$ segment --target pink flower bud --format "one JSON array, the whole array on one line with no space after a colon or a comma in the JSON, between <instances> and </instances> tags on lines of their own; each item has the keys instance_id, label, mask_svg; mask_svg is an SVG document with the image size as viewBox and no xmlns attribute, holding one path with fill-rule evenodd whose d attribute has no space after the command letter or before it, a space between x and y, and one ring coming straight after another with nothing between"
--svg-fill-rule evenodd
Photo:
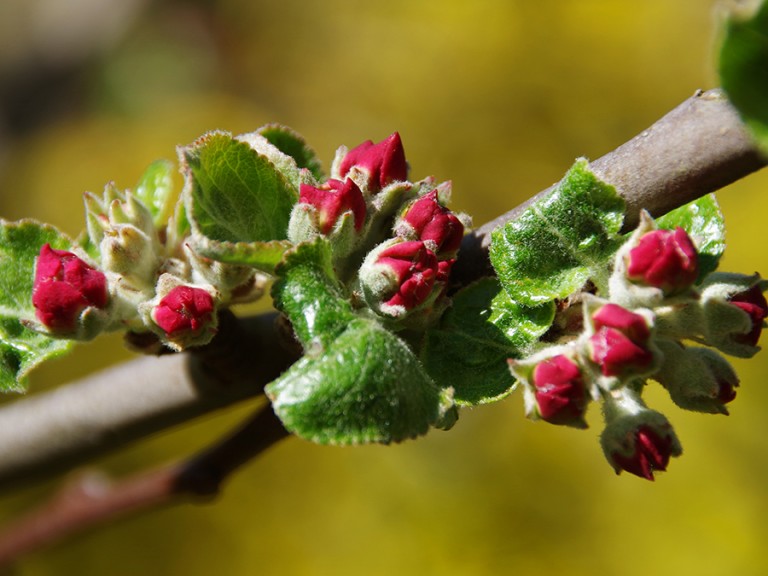
<instances>
[{"instance_id":1,"label":"pink flower bud","mask_svg":"<svg viewBox=\"0 0 768 576\"><path fill-rule=\"evenodd\" d=\"M368 187L370 192L377 192L391 183L397 181L405 181L407 177L407 165L404 151L399 134L395 132L382 142L375 144L369 140L352 149L344 156L339 167L340 176L344 178L353 167L357 167L368 173Z\"/></svg>"},{"instance_id":2,"label":"pink flower bud","mask_svg":"<svg viewBox=\"0 0 768 576\"><path fill-rule=\"evenodd\" d=\"M203 289L182 285L174 288L163 298L153 310L152 315L154 321L170 338L185 332L196 332L206 327L213 320L214 304L213 299L209 292Z\"/></svg>"},{"instance_id":3,"label":"pink flower bud","mask_svg":"<svg viewBox=\"0 0 768 576\"><path fill-rule=\"evenodd\" d=\"M757 284L748 289L733 295L729 298L729 302L742 310L748 314L752 322L752 328L749 332L739 335L734 335L734 339L740 344L744 344L750 346L756 346L759 340L763 327L763 323L768 314L768 303L759 285Z\"/></svg>"},{"instance_id":4,"label":"pink flower bud","mask_svg":"<svg viewBox=\"0 0 768 576\"><path fill-rule=\"evenodd\" d=\"M359 187L348 177L344 182L334 179L330 179L320 187L316 187L306 184L301 184L299 202L312 205L317 210L320 228L322 234L328 234L342 214L346 212L352 212L356 231L360 231L365 221L366 211L365 201Z\"/></svg>"},{"instance_id":5,"label":"pink flower bud","mask_svg":"<svg viewBox=\"0 0 768 576\"><path fill-rule=\"evenodd\" d=\"M400 306L408 310L415 308L424 302L430 295L437 279L438 271L438 263L436 255L420 241L408 241L395 244L379 253L375 265L388 267L396 278L397 286L393 294L386 297L385 304L389 306Z\"/></svg>"},{"instance_id":6,"label":"pink flower bud","mask_svg":"<svg viewBox=\"0 0 768 576\"><path fill-rule=\"evenodd\" d=\"M632 248L627 256L627 275L632 281L661 289L667 295L683 292L693 284L698 276L698 253L689 236L683 228L677 227L674 231L661 229L651 231L643 235L636 246Z\"/></svg>"},{"instance_id":7,"label":"pink flower bud","mask_svg":"<svg viewBox=\"0 0 768 576\"><path fill-rule=\"evenodd\" d=\"M629 454L623 454L617 451L608 455L609 460L617 471L623 470L649 480L654 480L653 471L665 471L668 465L670 457L675 453L675 441L670 431L666 433L643 424L632 433L629 439L631 447Z\"/></svg>"},{"instance_id":8,"label":"pink flower bud","mask_svg":"<svg viewBox=\"0 0 768 576\"><path fill-rule=\"evenodd\" d=\"M415 201L407 210L402 218L402 223L412 230L417 238L427 243L437 255L454 254L458 250L463 238L464 227L460 220L448 209L440 204L437 197L437 190L433 190Z\"/></svg>"},{"instance_id":9,"label":"pink flower bud","mask_svg":"<svg viewBox=\"0 0 768 576\"><path fill-rule=\"evenodd\" d=\"M105 308L108 300L107 280L104 274L90 266L74 254L68 251L52 249L48 243L41 247L37 260L33 288L32 302L36 310L36 316L43 325L55 331L70 332L75 330L78 317L87 307Z\"/></svg>"},{"instance_id":10,"label":"pink flower bud","mask_svg":"<svg viewBox=\"0 0 768 576\"><path fill-rule=\"evenodd\" d=\"M581 428L586 427L584 416L588 400L585 385L579 365L567 356L560 354L543 361L536 365L532 374L532 381L535 391L535 396L538 414L544 420L554 424L572 425Z\"/></svg>"},{"instance_id":11,"label":"pink flower bud","mask_svg":"<svg viewBox=\"0 0 768 576\"><path fill-rule=\"evenodd\" d=\"M601 372L606 376L618 376L643 372L649 368L654 359L652 351L648 347L650 332L647 321L644 317L615 304L610 303L601 307L592 317L594 333L590 338L591 350L591 359L600 366Z\"/></svg>"}]
</instances>

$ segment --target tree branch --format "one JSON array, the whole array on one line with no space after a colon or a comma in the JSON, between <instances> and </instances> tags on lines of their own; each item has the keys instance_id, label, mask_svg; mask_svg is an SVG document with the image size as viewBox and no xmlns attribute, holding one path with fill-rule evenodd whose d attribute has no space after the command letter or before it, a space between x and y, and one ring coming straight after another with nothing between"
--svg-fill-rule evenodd
<instances>
[{"instance_id":1,"label":"tree branch","mask_svg":"<svg viewBox=\"0 0 768 576\"><path fill-rule=\"evenodd\" d=\"M599 178L615 187L626 202L625 231L633 229L637 224L640 211L645 208L654 216L658 216L736 181L767 165L768 159L760 155L738 114L720 89L699 91L640 134L615 150L592 162L590 166ZM488 250L491 240L491 233L495 228L519 217L526 208L552 192L554 185L501 216L466 235L460 250L460 257L452 271L452 277L465 284L475 278L489 273Z\"/></svg>"},{"instance_id":2,"label":"tree branch","mask_svg":"<svg viewBox=\"0 0 768 576\"><path fill-rule=\"evenodd\" d=\"M0 530L0 568L7 566L24 554L36 550L75 533L116 518L134 514L142 510L184 501L192 497L209 497L217 493L224 479L241 466L287 436L287 432L268 405L262 408L240 428L214 446L183 463L169 466L112 484L100 475L87 472L65 487L47 503Z\"/></svg>"},{"instance_id":3,"label":"tree branch","mask_svg":"<svg viewBox=\"0 0 768 576\"><path fill-rule=\"evenodd\" d=\"M274 316L265 316L244 321L241 334L236 322L222 325L221 334L208 347L193 353L154 358L140 358L44 394L24 399L0 408L0 487L7 487L16 482L68 469L101 453L202 414L261 393L263 386L296 360L296 354L281 347L275 335ZM739 118L719 90L696 94L628 143L594 162L591 167L605 180L615 185L627 202L627 220L630 226L643 206L658 215L741 178L765 165L767 159L760 157ZM487 252L491 229L518 216L530 201L466 235L455 270L459 281L465 284L489 272ZM549 192L548 188L531 201Z\"/></svg>"}]
</instances>

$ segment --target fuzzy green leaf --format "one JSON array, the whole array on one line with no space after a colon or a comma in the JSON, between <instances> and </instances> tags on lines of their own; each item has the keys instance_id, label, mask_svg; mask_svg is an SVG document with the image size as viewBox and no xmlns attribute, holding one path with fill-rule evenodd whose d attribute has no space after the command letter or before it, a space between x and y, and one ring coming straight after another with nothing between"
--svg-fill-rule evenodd
<instances>
[{"instance_id":1,"label":"fuzzy green leaf","mask_svg":"<svg viewBox=\"0 0 768 576\"><path fill-rule=\"evenodd\" d=\"M324 177L322 170L321 164L317 157L315 152L298 133L287 127L277 124L268 124L258 129L257 133L264 137L273 145L285 154L291 157L295 160L298 167L308 169L318 181L322 181Z\"/></svg>"},{"instance_id":2,"label":"fuzzy green leaf","mask_svg":"<svg viewBox=\"0 0 768 576\"><path fill-rule=\"evenodd\" d=\"M284 260L277 268L278 280L273 284L272 293L275 306L285 314L291 322L299 340L305 347L318 341L326 346L355 316L349 302L345 297L341 286L336 278L331 259L331 247L327 240L319 238L314 242L301 244L287 254Z\"/></svg>"},{"instance_id":3,"label":"fuzzy green leaf","mask_svg":"<svg viewBox=\"0 0 768 576\"><path fill-rule=\"evenodd\" d=\"M418 360L402 340L372 319L356 318L325 347L313 347L281 377L265 388L276 413L288 430L305 439L324 444L390 443L397 442L425 434L431 426L447 427L457 418L449 394L436 386L425 372Z\"/></svg>"},{"instance_id":4,"label":"fuzzy green leaf","mask_svg":"<svg viewBox=\"0 0 768 576\"><path fill-rule=\"evenodd\" d=\"M465 288L453 298L453 305L443 317L440 327L427 331L421 357L428 374L443 388L453 387L455 401L462 405L476 405L497 400L505 396L515 383L508 369L507 358L522 358L547 330L553 321L555 309L553 301L532 307L513 302L495 279L487 278Z\"/></svg>"},{"instance_id":5,"label":"fuzzy green leaf","mask_svg":"<svg viewBox=\"0 0 768 576\"><path fill-rule=\"evenodd\" d=\"M182 159L185 165L185 200L187 215L192 227L193 234L217 242L267 242L286 239L288 222L292 207L298 198L297 190L265 155L258 154L248 143L232 138L228 133L214 132L203 137L191 145L181 150Z\"/></svg>"},{"instance_id":6,"label":"fuzzy green leaf","mask_svg":"<svg viewBox=\"0 0 768 576\"><path fill-rule=\"evenodd\" d=\"M329 243L321 239L309 244L301 244L288 253L277 269L278 278L273 287L274 304L290 319L299 340L305 348L305 356L266 389L275 410L287 429L301 437L320 443L343 444L396 442L426 433L430 426L451 424L455 416L450 394L439 389L429 377L407 344L372 318L357 317L333 272Z\"/></svg>"},{"instance_id":7,"label":"fuzzy green leaf","mask_svg":"<svg viewBox=\"0 0 768 576\"><path fill-rule=\"evenodd\" d=\"M154 162L147 168L137 184L135 191L136 198L140 200L149 210L156 226L163 226L171 215L175 199L173 181L174 164L167 160L161 159Z\"/></svg>"},{"instance_id":8,"label":"fuzzy green leaf","mask_svg":"<svg viewBox=\"0 0 768 576\"><path fill-rule=\"evenodd\" d=\"M268 242L242 242L236 243L215 241L197 238L193 244L199 254L208 258L229 264L249 266L267 274L274 275L276 266L279 264L287 250L294 245L286 240L276 240Z\"/></svg>"},{"instance_id":9,"label":"fuzzy green leaf","mask_svg":"<svg viewBox=\"0 0 768 576\"><path fill-rule=\"evenodd\" d=\"M64 354L72 347L72 341L54 339L25 327L24 322L34 320L35 312L32 303L32 294L35 260L42 245L48 243L55 249L71 249L72 241L53 227L29 220L10 222L0 220L0 392L22 391L26 390L26 377L30 370L45 360Z\"/></svg>"},{"instance_id":10,"label":"fuzzy green leaf","mask_svg":"<svg viewBox=\"0 0 768 576\"><path fill-rule=\"evenodd\" d=\"M748 15L740 14L736 9L726 23L719 58L719 72L721 83L729 98L741 115L746 124L751 130L763 152L768 154L768 2L762 2L755 12Z\"/></svg>"},{"instance_id":11,"label":"fuzzy green leaf","mask_svg":"<svg viewBox=\"0 0 768 576\"><path fill-rule=\"evenodd\" d=\"M578 160L548 197L530 207L516 220L496 229L492 234L490 257L502 285L513 300L531 306L567 296L578 290L591 278L600 286L605 282L610 271L611 258L622 241L617 235L622 225L625 204L613 187L598 180L591 172L585 160Z\"/></svg>"},{"instance_id":12,"label":"fuzzy green leaf","mask_svg":"<svg viewBox=\"0 0 768 576\"><path fill-rule=\"evenodd\" d=\"M725 225L724 218L714 194L710 194L700 198L695 201L674 210L655 220L657 225L662 228L671 230L678 226L684 228L692 238L699 251L699 279L703 278L718 267L719 261L725 249Z\"/></svg>"}]
</instances>

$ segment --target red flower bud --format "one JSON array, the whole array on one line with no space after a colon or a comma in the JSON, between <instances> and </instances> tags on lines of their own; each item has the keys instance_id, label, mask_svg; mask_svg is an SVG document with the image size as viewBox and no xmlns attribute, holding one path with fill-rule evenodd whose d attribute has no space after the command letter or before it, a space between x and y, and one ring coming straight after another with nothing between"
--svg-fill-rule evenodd
<instances>
[{"instance_id":1,"label":"red flower bud","mask_svg":"<svg viewBox=\"0 0 768 576\"><path fill-rule=\"evenodd\" d=\"M464 227L460 220L448 209L440 204L437 197L437 191L433 190L415 201L407 210L403 216L403 222L407 223L419 239L428 243L433 243L433 251L438 254L453 254L458 250L463 237Z\"/></svg>"},{"instance_id":2,"label":"red flower bud","mask_svg":"<svg viewBox=\"0 0 768 576\"><path fill-rule=\"evenodd\" d=\"M160 301L153 311L152 315L155 322L170 337L175 336L183 332L196 332L204 328L213 319L214 301L210 293L203 289L182 285L174 288Z\"/></svg>"},{"instance_id":3,"label":"red flower bud","mask_svg":"<svg viewBox=\"0 0 768 576\"><path fill-rule=\"evenodd\" d=\"M377 192L389 184L396 181L405 181L407 177L407 165L404 151L399 134L395 132L382 142L375 144L369 140L352 149L344 156L339 167L340 176L345 177L351 169L355 166L367 172L368 176L368 187L371 192Z\"/></svg>"},{"instance_id":4,"label":"red flower bud","mask_svg":"<svg viewBox=\"0 0 768 576\"><path fill-rule=\"evenodd\" d=\"M650 426L644 425L635 430L631 439L632 451L627 456L614 451L609 457L616 471L623 470L649 480L654 480L653 472L656 470L665 471L669 462L670 457L674 451L674 441L671 434L661 434Z\"/></svg>"},{"instance_id":5,"label":"red flower bud","mask_svg":"<svg viewBox=\"0 0 768 576\"><path fill-rule=\"evenodd\" d=\"M359 187L348 177L344 182L334 179L330 179L319 188L306 184L301 184L299 202L312 205L316 208L319 220L320 230L323 234L328 234L343 213L351 211L353 215L355 229L359 232L365 222L366 210L365 201Z\"/></svg>"},{"instance_id":6,"label":"red flower bud","mask_svg":"<svg viewBox=\"0 0 768 576\"><path fill-rule=\"evenodd\" d=\"M396 291L384 303L390 306L401 306L408 310L412 309L424 302L429 296L435 284L438 273L438 263L436 255L420 241L409 241L396 244L382 251L376 260L376 264L389 267L396 277L398 285Z\"/></svg>"},{"instance_id":7,"label":"red flower bud","mask_svg":"<svg viewBox=\"0 0 768 576\"><path fill-rule=\"evenodd\" d=\"M52 330L67 332L75 330L77 320L81 312L88 307L102 308L106 307L108 298L107 282L104 274L90 266L74 254L68 251L52 249L48 243L41 248L37 261L33 287L32 302L36 310L36 316L41 323Z\"/></svg>"},{"instance_id":8,"label":"red flower bud","mask_svg":"<svg viewBox=\"0 0 768 576\"><path fill-rule=\"evenodd\" d=\"M653 362L653 354L647 346L650 336L650 330L644 317L615 304L610 303L603 306L592 316L592 320L595 332L590 338L591 348L591 359L600 366L603 376L618 376L630 373L644 372Z\"/></svg>"},{"instance_id":9,"label":"red flower bud","mask_svg":"<svg viewBox=\"0 0 768 576\"><path fill-rule=\"evenodd\" d=\"M532 374L532 383L535 389L535 397L539 415L544 420L554 424L575 425L579 427L585 427L584 416L588 399L584 382L580 368L573 360L563 354L559 354L543 361L536 365Z\"/></svg>"},{"instance_id":10,"label":"red flower bud","mask_svg":"<svg viewBox=\"0 0 768 576\"><path fill-rule=\"evenodd\" d=\"M729 298L729 302L742 310L748 314L752 322L752 328L749 332L739 335L734 335L734 340L741 344L752 346L756 346L760 337L763 327L763 322L768 315L768 303L758 284L756 284L749 289L736 294Z\"/></svg>"},{"instance_id":11,"label":"red flower bud","mask_svg":"<svg viewBox=\"0 0 768 576\"><path fill-rule=\"evenodd\" d=\"M627 257L627 275L632 281L661 289L665 294L675 294L686 290L694 283L698 276L698 253L689 236L683 228L677 227L674 231L661 229L649 232L642 236L637 245L631 249Z\"/></svg>"}]
</instances>

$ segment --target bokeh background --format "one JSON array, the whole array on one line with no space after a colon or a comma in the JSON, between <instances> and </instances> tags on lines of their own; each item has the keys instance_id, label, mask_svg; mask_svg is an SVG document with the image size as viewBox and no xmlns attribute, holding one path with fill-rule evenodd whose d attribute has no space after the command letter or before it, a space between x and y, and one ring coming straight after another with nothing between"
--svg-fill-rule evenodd
<instances>
[{"instance_id":1,"label":"bokeh background","mask_svg":"<svg viewBox=\"0 0 768 576\"><path fill-rule=\"evenodd\" d=\"M11 220L31 215L76 235L82 225L81 192L98 191L110 180L131 188L147 164L213 128L245 133L269 121L288 124L303 134L329 166L335 148L400 131L415 178L431 174L454 181L454 207L484 222L557 180L578 156L597 158L639 132L698 89L715 86L714 61L719 4L713 0L392 0L386 1L214 0L1 0L0 5L0 214ZM750 362L735 361L743 380L729 417L683 413L654 389L647 400L673 420L686 453L653 483L612 472L599 449L600 415L590 414L591 429L576 431L526 421L518 393L495 405L464 411L456 428L396 447L330 448L290 439L236 475L215 502L169 508L113 524L27 557L16 569L19 575L352 575L646 574L763 575L768 569L768 386L768 353ZM724 269L768 272L764 217L768 174L760 173L729 187L719 195L730 228ZM186 456L227 430L253 407L245 405L153 438L105 458L95 465L118 476ZM106 337L40 369L32 378L34 393L129 357L118 337ZM7 520L47 496L60 480L0 496L0 520Z\"/></svg>"}]
</instances>

